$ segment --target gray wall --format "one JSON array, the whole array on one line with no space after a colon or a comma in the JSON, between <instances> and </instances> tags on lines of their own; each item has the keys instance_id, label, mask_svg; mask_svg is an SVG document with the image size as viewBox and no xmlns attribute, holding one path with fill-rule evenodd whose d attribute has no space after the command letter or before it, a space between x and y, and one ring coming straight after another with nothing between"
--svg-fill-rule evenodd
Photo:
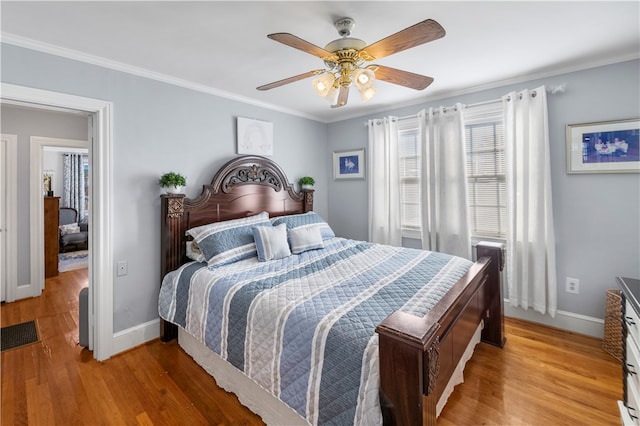
<instances>
[{"instance_id":1,"label":"gray wall","mask_svg":"<svg viewBox=\"0 0 640 426\"><path fill-rule=\"evenodd\" d=\"M569 124L640 117L639 79L640 61L636 60L502 87L415 106L330 124L328 132L328 151L366 147L368 135L364 122L368 119L392 115L403 116L415 114L421 109L439 105L449 106L459 102L469 104L496 99L511 91L538 87L543 84L548 87L566 83L566 92L548 96L553 201L556 236L558 290L558 309L597 318L603 318L606 289L616 288L615 276L640 277L640 174L601 174L567 175L565 163L565 128ZM356 239L367 239L367 181L330 181L328 186L329 200L329 220L338 235ZM580 278L580 291L578 295L565 293L565 277Z\"/></svg>"},{"instance_id":2,"label":"gray wall","mask_svg":"<svg viewBox=\"0 0 640 426\"><path fill-rule=\"evenodd\" d=\"M329 161L317 161L326 157L327 124L321 123L140 77L3 43L1 73L3 82L109 101L113 102L113 192L111 209L113 213L113 261L129 261L128 275L114 278L114 333L158 318L157 299L161 279L159 255L160 234L160 189L156 182L162 173L172 170L187 175L186 195L193 198L200 193L203 184L210 183L214 173L221 165L236 155L236 117L249 117L272 122L274 127L274 160L282 166L291 182L306 174L316 178L315 210L326 218Z\"/></svg>"},{"instance_id":3,"label":"gray wall","mask_svg":"<svg viewBox=\"0 0 640 426\"><path fill-rule=\"evenodd\" d=\"M17 178L18 182L17 193L17 226L20 231L17 240L17 286L31 283L30 270L30 201L29 197L30 185L30 137L35 136L66 139L87 140L88 132L88 125L87 118L81 116L55 112L32 110L24 108L2 105L0 112L1 133L14 134L18 136L17 143ZM62 175L60 171L54 178L54 187L61 184ZM54 189L55 195L62 195Z\"/></svg>"}]
</instances>

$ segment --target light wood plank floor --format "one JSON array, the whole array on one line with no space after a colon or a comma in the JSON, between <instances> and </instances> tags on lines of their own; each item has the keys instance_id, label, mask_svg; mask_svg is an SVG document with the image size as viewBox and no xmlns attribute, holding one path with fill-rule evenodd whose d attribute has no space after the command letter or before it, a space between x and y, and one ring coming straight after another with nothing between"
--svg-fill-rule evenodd
<instances>
[{"instance_id":1,"label":"light wood plank floor","mask_svg":"<svg viewBox=\"0 0 640 426\"><path fill-rule=\"evenodd\" d=\"M96 362L89 351L78 346L78 291L88 283L86 269L64 273L47 281L42 297L2 305L0 312L2 327L36 318L41 338L40 343L2 352L1 425L205 425L260 425L260 419L242 406L234 396L225 392L173 342L164 344L156 340L103 362ZM516 320L506 319L507 344L503 350L481 343L465 371L465 382L456 388L437 423L447 425L619 425L616 403L622 396L621 368L616 360L602 350L600 340Z\"/></svg>"}]
</instances>

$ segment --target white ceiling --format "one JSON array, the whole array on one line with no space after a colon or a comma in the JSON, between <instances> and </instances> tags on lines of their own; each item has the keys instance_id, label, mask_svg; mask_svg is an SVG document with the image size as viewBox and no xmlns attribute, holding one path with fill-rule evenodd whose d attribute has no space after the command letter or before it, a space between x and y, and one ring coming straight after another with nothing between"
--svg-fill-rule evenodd
<instances>
[{"instance_id":1,"label":"white ceiling","mask_svg":"<svg viewBox=\"0 0 640 426\"><path fill-rule=\"evenodd\" d=\"M640 57L640 1L505 2L459 1L422 2L376 1L329 2L306 1L272 2L221 1L65 2L4 1L0 3L2 38L5 42L55 53L148 76L325 122L330 122L504 84L633 59ZM378 93L370 102L364 103L352 92L347 106L333 109L312 91L310 78L264 92L256 90L257 86L323 67L319 58L269 39L265 35L276 32L288 32L321 47L339 37L333 25L334 20L348 16L357 21L352 35L370 44L427 18L437 20L447 32L444 38L380 59L379 64L433 77L435 82L422 92L378 81Z\"/></svg>"}]
</instances>

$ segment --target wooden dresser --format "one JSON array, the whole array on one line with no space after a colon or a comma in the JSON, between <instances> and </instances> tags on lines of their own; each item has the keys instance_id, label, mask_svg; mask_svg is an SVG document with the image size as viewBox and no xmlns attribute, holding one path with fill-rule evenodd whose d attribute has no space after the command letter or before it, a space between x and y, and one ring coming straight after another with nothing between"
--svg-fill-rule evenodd
<instances>
[{"instance_id":1,"label":"wooden dresser","mask_svg":"<svg viewBox=\"0 0 640 426\"><path fill-rule=\"evenodd\" d=\"M60 197L44 197L44 260L45 278L53 277L58 275L59 232L59 203Z\"/></svg>"},{"instance_id":2,"label":"wooden dresser","mask_svg":"<svg viewBox=\"0 0 640 426\"><path fill-rule=\"evenodd\" d=\"M624 401L618 402L623 425L640 425L640 303L640 280L629 278L617 277L618 284L622 290L622 316L623 338L622 347L623 397Z\"/></svg>"}]
</instances>

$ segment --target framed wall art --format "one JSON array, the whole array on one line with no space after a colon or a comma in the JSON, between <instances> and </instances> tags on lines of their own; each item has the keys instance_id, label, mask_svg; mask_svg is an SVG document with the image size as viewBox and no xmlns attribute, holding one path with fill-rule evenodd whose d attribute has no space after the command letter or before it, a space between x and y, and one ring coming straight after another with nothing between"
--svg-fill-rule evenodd
<instances>
[{"instance_id":1,"label":"framed wall art","mask_svg":"<svg viewBox=\"0 0 640 426\"><path fill-rule=\"evenodd\" d=\"M566 133L567 155L567 173L571 174L586 173L640 173L640 119L627 119L621 120L567 125Z\"/></svg>"},{"instance_id":2,"label":"framed wall art","mask_svg":"<svg viewBox=\"0 0 640 426\"><path fill-rule=\"evenodd\" d=\"M333 154L334 179L338 180L345 179L365 179L365 166L364 149L358 149L360 150L344 151L335 151Z\"/></svg>"},{"instance_id":3,"label":"framed wall art","mask_svg":"<svg viewBox=\"0 0 640 426\"><path fill-rule=\"evenodd\" d=\"M248 154L266 156L273 156L273 123L249 118L237 117L237 154Z\"/></svg>"}]
</instances>

